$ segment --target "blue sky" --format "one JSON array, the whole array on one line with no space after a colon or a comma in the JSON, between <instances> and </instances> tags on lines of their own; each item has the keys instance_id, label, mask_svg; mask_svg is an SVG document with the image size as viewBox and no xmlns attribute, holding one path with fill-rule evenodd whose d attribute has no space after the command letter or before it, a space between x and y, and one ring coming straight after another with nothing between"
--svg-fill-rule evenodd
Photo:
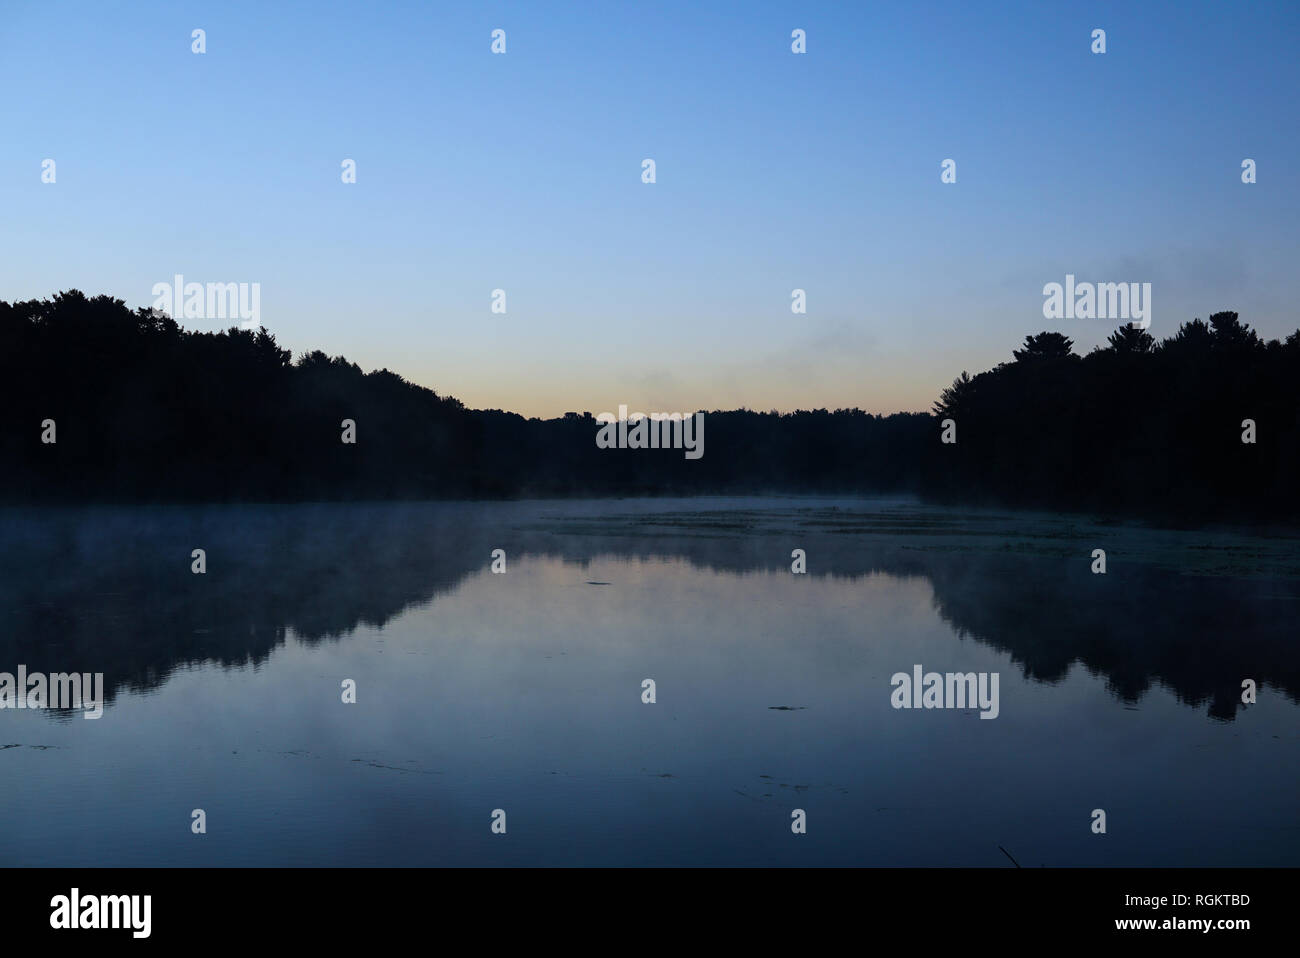
<instances>
[{"instance_id":1,"label":"blue sky","mask_svg":"<svg viewBox=\"0 0 1300 958\"><path fill-rule=\"evenodd\" d=\"M1103 320L1044 320L1042 286L1074 273L1080 280L1152 283L1152 334L1165 337L1185 320L1230 307L1272 339L1300 326L1290 295L1296 270L1300 5L1205 3L548 3L4 3L0 7L0 300L39 298L73 287L148 307L153 285L180 273L193 282L260 282L262 322L295 352L314 347L394 372L475 405L553 416L569 410L846 407L923 410L957 373L1003 362L1025 334L1056 327L1089 350L1115 325ZM791 289L807 290L808 314L790 313ZM1240 162L1257 160L1258 183L1241 184ZM1090 53L1092 29L1107 30L1107 53ZM357 184L340 182L342 159L357 161ZM492 289L506 290L507 313L489 312ZM790 52L792 29L806 30L808 53ZM489 52L494 28L506 30L507 54ZM939 182L943 159L957 161L957 183ZM657 183L641 183L641 160L656 160ZM206 30L207 53L191 53L192 29ZM43 159L57 161L57 183L40 182Z\"/></svg>"}]
</instances>

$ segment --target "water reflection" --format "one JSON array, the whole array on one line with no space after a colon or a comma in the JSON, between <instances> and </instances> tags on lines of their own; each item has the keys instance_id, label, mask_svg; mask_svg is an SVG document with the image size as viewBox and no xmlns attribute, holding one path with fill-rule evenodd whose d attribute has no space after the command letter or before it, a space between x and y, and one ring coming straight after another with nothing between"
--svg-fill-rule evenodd
<instances>
[{"instance_id":1,"label":"water reflection","mask_svg":"<svg viewBox=\"0 0 1300 958\"><path fill-rule=\"evenodd\" d=\"M11 512L2 517L0 669L103 671L111 700L98 722L37 711L0 710L0 865L764 865L1009 865L1003 846L1023 864L1300 864L1294 798L1300 783L1293 620L1300 566L1293 540L1139 530L1058 517L946 511L897 502L635 501ZM926 670L1000 673L1000 713L990 722L969 710L893 710L889 677L919 662ZM1261 684L1258 705L1238 705L1243 677ZM1105 807L1112 832L1094 837L1089 812ZM207 811L209 834L190 834L191 809ZM1089 573L1093 548L1108 550L1107 575ZM508 835L492 835L489 814L507 810ZM190 573L192 549L206 549L207 574ZM807 552L808 575L790 573L794 548ZM807 812L808 834L791 834L792 810ZM507 574L488 571L496 548L507 551ZM341 703L341 680L356 681L357 704ZM643 679L656 680L657 703L641 703Z\"/></svg>"},{"instance_id":2,"label":"water reflection","mask_svg":"<svg viewBox=\"0 0 1300 958\"><path fill-rule=\"evenodd\" d=\"M1076 520L923 509L901 504L694 501L684 503L615 502L53 510L7 514L0 537L0 600L9 615L0 642L0 663L25 663L30 671L103 671L110 704L120 690L154 690L177 668L206 663L228 666L263 663L290 633L309 644L346 637L362 626L382 627L406 609L428 603L489 566L491 549L506 548L510 563L541 555L584 566L603 556L680 558L702 569L736 574L789 569L791 548L806 550L810 577L861 578L880 573L927 580L939 615L959 634L1008 653L1029 679L1059 682L1076 662L1104 678L1118 700L1134 705L1154 683L1169 687L1180 700L1224 721L1239 714L1244 677L1300 699L1300 657L1294 653L1294 615L1300 595L1300 546L1297 541L1079 526ZM1109 573L1091 574L1091 548L1109 548ZM189 556L195 547L207 551L207 574L192 575Z\"/></svg>"}]
</instances>

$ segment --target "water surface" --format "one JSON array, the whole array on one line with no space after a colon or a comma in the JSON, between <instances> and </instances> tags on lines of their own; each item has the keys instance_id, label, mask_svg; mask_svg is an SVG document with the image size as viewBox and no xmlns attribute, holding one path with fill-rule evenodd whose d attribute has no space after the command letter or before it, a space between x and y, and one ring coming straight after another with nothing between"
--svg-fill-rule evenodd
<instances>
[{"instance_id":1,"label":"water surface","mask_svg":"<svg viewBox=\"0 0 1300 958\"><path fill-rule=\"evenodd\" d=\"M0 710L0 865L995 865L1057 865L1300 865L1300 681L1295 628L1300 588L1300 541L1284 536L1150 530L1071 517L938 508L897 500L690 499L453 504L5 510L0 528L0 671L102 671L111 695L99 721L68 712ZM927 670L1000 674L999 717L982 721L974 709L894 710L889 677L918 663ZM191 549L206 549L208 573L191 574ZM806 550L808 574L791 574L791 550ZM190 833L193 808L206 810L208 834ZM1258 703L1241 704L1242 679L1258 682ZM791 810L806 811L807 835L791 834ZM1094 548L1107 550L1107 574L1090 573ZM1092 809L1106 809L1107 834L1091 833ZM507 834L491 834L492 810L506 810ZM341 703L342 680L356 680L357 704ZM496 548L506 550L506 574L489 571ZM643 679L656 681L656 704L642 703Z\"/></svg>"}]
</instances>

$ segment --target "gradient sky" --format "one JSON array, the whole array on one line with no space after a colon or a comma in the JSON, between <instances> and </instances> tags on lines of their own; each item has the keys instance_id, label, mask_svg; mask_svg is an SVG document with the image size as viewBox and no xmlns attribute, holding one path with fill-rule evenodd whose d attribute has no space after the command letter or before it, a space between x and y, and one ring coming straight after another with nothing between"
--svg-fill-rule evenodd
<instances>
[{"instance_id":1,"label":"gradient sky","mask_svg":"<svg viewBox=\"0 0 1300 958\"><path fill-rule=\"evenodd\" d=\"M1187 319L1231 308L1271 339L1300 326L1292 300L1296 271L1300 5L1203 3L840 3L500 3L0 2L0 300L42 298L71 287L148 307L158 281L260 282L263 322L287 348L342 353L366 369L385 367L469 404L551 417L569 410L860 407L876 412L926 408L957 373L1006 361L1025 334L1057 327L1083 352L1104 340L1112 322L1043 319L1043 284L1079 280L1152 282L1152 334L1161 339ZM492 29L507 30L508 53L490 54ZM506 289L508 313L490 313L491 289ZM1256 159L1259 183L1241 184L1240 162ZM808 314L790 313L793 288L807 290ZM191 30L207 30L207 54L191 54ZM806 29L808 53L791 54L790 32ZM1090 32L1106 29L1108 53L1092 55ZM42 159L56 159L57 184L40 183ZM342 159L357 160L358 183L340 182ZM944 158L957 160L957 184L939 182ZM658 183L640 182L644 157L656 159Z\"/></svg>"}]
</instances>

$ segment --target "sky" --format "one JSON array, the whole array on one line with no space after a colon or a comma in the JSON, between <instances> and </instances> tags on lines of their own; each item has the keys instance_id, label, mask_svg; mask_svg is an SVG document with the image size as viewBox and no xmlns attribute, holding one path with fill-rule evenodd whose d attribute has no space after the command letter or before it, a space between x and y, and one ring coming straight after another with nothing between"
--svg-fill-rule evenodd
<instances>
[{"instance_id":1,"label":"sky","mask_svg":"<svg viewBox=\"0 0 1300 958\"><path fill-rule=\"evenodd\" d=\"M842 408L925 410L956 375L1006 362L1026 334L1056 328L1086 353L1119 324L1102 319L1044 319L1044 284L1066 280L1151 283L1151 334L1161 339L1192 318L1231 308L1270 339L1300 327L1292 301L1300 215L1297 183L1300 3L862 3L684 2L500 3L0 2L0 300L40 299L73 288L149 307L161 281L260 283L260 321L295 353L315 349L396 373L470 405L548 417L571 411ZM214 317L181 323L213 331L231 325ZM1255 159L1257 183L1241 182L1244 158ZM805 290L807 313L792 313L792 290ZM1092 53L1094 28L1106 30L1106 53ZM806 31L806 53L791 52L793 30ZM956 183L941 183L943 160L955 161ZM192 30L205 30L206 53L193 53ZM356 183L342 182L343 160L356 161ZM491 52L495 29L505 30L506 53ZM494 289L505 290L505 313L491 311ZM41 182L44 160L55 160L55 183ZM655 183L641 181L645 158L655 160Z\"/></svg>"}]
</instances>

